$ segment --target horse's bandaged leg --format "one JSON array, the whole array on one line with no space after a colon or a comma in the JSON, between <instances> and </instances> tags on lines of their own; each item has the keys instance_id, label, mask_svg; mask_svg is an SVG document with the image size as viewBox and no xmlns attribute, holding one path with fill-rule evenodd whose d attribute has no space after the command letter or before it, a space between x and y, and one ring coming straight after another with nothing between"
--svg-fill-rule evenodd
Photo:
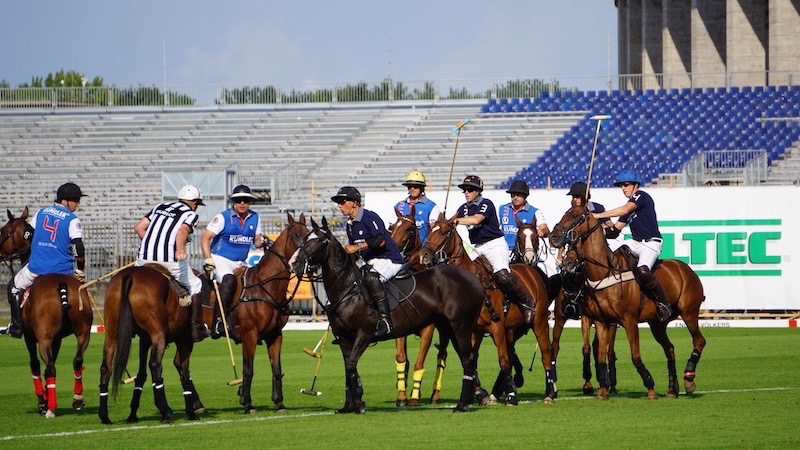
<instances>
[{"instance_id":1,"label":"horse's bandaged leg","mask_svg":"<svg viewBox=\"0 0 800 450\"><path fill-rule=\"evenodd\" d=\"M413 401L413 399L419 399L420 395L421 385L425 369L415 370L413 374L413 381L411 397Z\"/></svg>"}]
</instances>

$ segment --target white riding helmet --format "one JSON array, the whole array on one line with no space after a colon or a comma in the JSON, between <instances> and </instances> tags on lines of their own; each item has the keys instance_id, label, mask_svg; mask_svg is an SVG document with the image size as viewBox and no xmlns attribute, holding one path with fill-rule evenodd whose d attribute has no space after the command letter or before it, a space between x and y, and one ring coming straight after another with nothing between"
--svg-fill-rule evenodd
<instances>
[{"instance_id":1,"label":"white riding helmet","mask_svg":"<svg viewBox=\"0 0 800 450\"><path fill-rule=\"evenodd\" d=\"M178 192L177 198L180 200L195 201L199 205L204 205L201 196L200 190L196 186L192 185L184 185Z\"/></svg>"}]
</instances>

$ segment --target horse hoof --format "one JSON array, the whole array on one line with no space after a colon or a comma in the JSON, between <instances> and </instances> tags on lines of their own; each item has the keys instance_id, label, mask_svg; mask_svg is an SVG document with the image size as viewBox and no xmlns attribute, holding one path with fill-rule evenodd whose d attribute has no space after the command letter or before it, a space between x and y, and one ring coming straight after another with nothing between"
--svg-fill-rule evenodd
<instances>
[{"instance_id":1,"label":"horse hoof","mask_svg":"<svg viewBox=\"0 0 800 450\"><path fill-rule=\"evenodd\" d=\"M170 416L165 416L161 418L160 423L163 424L173 424L173 418Z\"/></svg>"},{"instance_id":2,"label":"horse hoof","mask_svg":"<svg viewBox=\"0 0 800 450\"><path fill-rule=\"evenodd\" d=\"M408 406L408 402L407 400L403 400L400 399L396 400L396 407L401 408Z\"/></svg>"},{"instance_id":3,"label":"horse hoof","mask_svg":"<svg viewBox=\"0 0 800 450\"><path fill-rule=\"evenodd\" d=\"M468 405L464 405L460 403L459 403L454 407L453 412L454 413L464 413L468 411L469 410L469 406Z\"/></svg>"},{"instance_id":4,"label":"horse hoof","mask_svg":"<svg viewBox=\"0 0 800 450\"><path fill-rule=\"evenodd\" d=\"M73 410L77 411L81 411L85 406L85 401L82 399L77 399L73 401L72 406Z\"/></svg>"},{"instance_id":5,"label":"horse hoof","mask_svg":"<svg viewBox=\"0 0 800 450\"><path fill-rule=\"evenodd\" d=\"M696 388L696 385L694 381L685 381L684 383L685 391L687 395L691 395L695 392Z\"/></svg>"},{"instance_id":6,"label":"horse hoof","mask_svg":"<svg viewBox=\"0 0 800 450\"><path fill-rule=\"evenodd\" d=\"M554 404L554 398L550 397L551 396L545 396L543 400L543 404L550 405L550 404Z\"/></svg>"},{"instance_id":7,"label":"horse hoof","mask_svg":"<svg viewBox=\"0 0 800 450\"><path fill-rule=\"evenodd\" d=\"M187 416L188 420L192 421L196 421L200 419L196 414L187 414Z\"/></svg>"},{"instance_id":8,"label":"horse hoof","mask_svg":"<svg viewBox=\"0 0 800 450\"><path fill-rule=\"evenodd\" d=\"M485 398L481 401L481 405L493 405L498 403L497 397L493 394L491 394L487 397L483 397Z\"/></svg>"},{"instance_id":9,"label":"horse hoof","mask_svg":"<svg viewBox=\"0 0 800 450\"><path fill-rule=\"evenodd\" d=\"M288 410L283 404L279 405L275 408L274 412L278 414L284 414L288 412Z\"/></svg>"},{"instance_id":10,"label":"horse hoof","mask_svg":"<svg viewBox=\"0 0 800 450\"><path fill-rule=\"evenodd\" d=\"M45 414L44 415L45 418L55 418L56 416L54 411L52 410L47 410Z\"/></svg>"},{"instance_id":11,"label":"horse hoof","mask_svg":"<svg viewBox=\"0 0 800 450\"><path fill-rule=\"evenodd\" d=\"M659 397L657 393L653 390L648 390L647 396L648 400L657 400Z\"/></svg>"},{"instance_id":12,"label":"horse hoof","mask_svg":"<svg viewBox=\"0 0 800 450\"><path fill-rule=\"evenodd\" d=\"M412 399L408 401L408 406L410 407L414 407L419 406L419 400L417 399Z\"/></svg>"},{"instance_id":13,"label":"horse hoof","mask_svg":"<svg viewBox=\"0 0 800 450\"><path fill-rule=\"evenodd\" d=\"M524 386L524 375L520 372L515 375L513 379L515 387L519 388Z\"/></svg>"},{"instance_id":14,"label":"horse hoof","mask_svg":"<svg viewBox=\"0 0 800 450\"><path fill-rule=\"evenodd\" d=\"M666 397L672 399L676 399L678 398L678 394L675 392L671 391L666 394Z\"/></svg>"},{"instance_id":15,"label":"horse hoof","mask_svg":"<svg viewBox=\"0 0 800 450\"><path fill-rule=\"evenodd\" d=\"M137 416L135 415L130 415L126 420L127 423L137 423L139 420ZM110 425L110 420L109 423Z\"/></svg>"},{"instance_id":16,"label":"horse hoof","mask_svg":"<svg viewBox=\"0 0 800 450\"><path fill-rule=\"evenodd\" d=\"M198 407L193 410L192 413L197 415L206 413L206 410L204 406L200 406L202 407Z\"/></svg>"},{"instance_id":17,"label":"horse hoof","mask_svg":"<svg viewBox=\"0 0 800 450\"><path fill-rule=\"evenodd\" d=\"M46 403L39 403L37 407L38 409L39 414L43 416L46 414L47 410L47 408Z\"/></svg>"},{"instance_id":18,"label":"horse hoof","mask_svg":"<svg viewBox=\"0 0 800 450\"><path fill-rule=\"evenodd\" d=\"M257 412L257 409L251 405L252 406L245 407L244 413L245 415L254 414Z\"/></svg>"},{"instance_id":19,"label":"horse hoof","mask_svg":"<svg viewBox=\"0 0 800 450\"><path fill-rule=\"evenodd\" d=\"M507 406L517 406L518 404L518 400L515 394L511 393L507 395L505 402Z\"/></svg>"},{"instance_id":20,"label":"horse hoof","mask_svg":"<svg viewBox=\"0 0 800 450\"><path fill-rule=\"evenodd\" d=\"M105 425L111 425L112 423L112 422L109 418L105 417L107 418L101 418L101 423Z\"/></svg>"},{"instance_id":21,"label":"horse hoof","mask_svg":"<svg viewBox=\"0 0 800 450\"><path fill-rule=\"evenodd\" d=\"M437 390L432 393L430 401L431 404L438 404L441 400L440 393L441 392Z\"/></svg>"},{"instance_id":22,"label":"horse hoof","mask_svg":"<svg viewBox=\"0 0 800 450\"><path fill-rule=\"evenodd\" d=\"M609 394L618 394L618 391L616 387L614 386L613 386L609 388Z\"/></svg>"}]
</instances>

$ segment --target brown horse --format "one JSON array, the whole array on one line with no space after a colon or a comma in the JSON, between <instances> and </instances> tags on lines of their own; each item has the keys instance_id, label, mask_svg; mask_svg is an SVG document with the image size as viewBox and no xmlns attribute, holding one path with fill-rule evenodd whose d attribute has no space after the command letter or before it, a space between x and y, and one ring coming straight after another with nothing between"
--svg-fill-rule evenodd
<instances>
[{"instance_id":1,"label":"brown horse","mask_svg":"<svg viewBox=\"0 0 800 450\"><path fill-rule=\"evenodd\" d=\"M462 240L452 219L448 220L441 214L431 229L428 239L420 252L421 262L426 265L435 264L450 264L464 267L479 278L486 294L487 301L482 308L474 338L479 344L485 330L490 334L497 349L500 371L492 393L498 398L505 393L505 401L510 404L517 404L516 389L511 374L511 364L514 342L525 333L528 327L532 327L542 354L542 361L545 371L546 384L544 402L552 403L554 392L548 318L549 299L547 294L546 281L541 274L532 267L524 264L515 264L511 266L512 272L520 286L534 300L535 312L532 324L525 323L524 316L520 308L516 303L504 304L505 297L494 281L491 271L486 264L471 260L463 246Z\"/></svg>"},{"instance_id":2,"label":"brown horse","mask_svg":"<svg viewBox=\"0 0 800 450\"><path fill-rule=\"evenodd\" d=\"M576 275L563 272L549 279L548 290L550 299L555 302L554 313L555 318L553 331L552 346L554 372L554 383L558 382L557 359L560 349L560 339L567 318L564 314L564 309L570 302L572 307L576 307L584 295L585 277L578 279ZM512 260L535 266L539 261L539 254L540 240L537 233L537 225L535 220L528 225L517 220L517 238ZM582 363L584 383L582 388L584 395L591 395L595 392L592 384L591 357L593 353L596 359L598 342L596 335L590 344L590 335L592 322L586 315L580 316L582 337ZM616 376L616 355L613 348L615 339L616 327L610 327L609 366L610 392L615 394L617 381ZM556 397L558 392L555 383Z\"/></svg>"},{"instance_id":3,"label":"brown horse","mask_svg":"<svg viewBox=\"0 0 800 450\"><path fill-rule=\"evenodd\" d=\"M103 424L111 424L108 414L108 383L112 380L112 392L115 398L125 370L133 337L138 335L140 339L139 366L127 421L131 423L138 421L137 413L149 363L153 385L154 399L161 416L161 423L172 423L172 412L167 403L162 372L162 361L167 343L175 343L176 354L173 362L179 374L183 390L186 413L190 420L196 420L205 409L190 377L189 365L193 344L191 333L191 307L181 307L177 295L165 270L157 265L126 268L111 278L106 289L104 313L106 327L102 362L100 370L100 406L97 412ZM204 320L208 326L213 320L210 307L204 309ZM202 278L203 283L209 283L208 279Z\"/></svg>"},{"instance_id":4,"label":"brown horse","mask_svg":"<svg viewBox=\"0 0 800 450\"><path fill-rule=\"evenodd\" d=\"M594 391L592 380L591 359L593 354L596 363L599 342L596 332L590 344L590 335L593 322L586 314L581 314L588 290L585 276L574 256L574 252L569 251L561 264L562 270L557 276L557 284L559 288L555 298L554 314L555 318L553 332L553 357L555 366L560 348L560 339L565 323L568 318L564 312L566 308L572 308L570 318L574 318L574 314L580 314L582 338L582 365L584 382L582 389L584 395L592 395ZM614 347L617 325L610 325L608 329L609 334L608 359L609 393L617 393L616 356ZM556 383L558 380L557 369L555 373Z\"/></svg>"},{"instance_id":5,"label":"brown horse","mask_svg":"<svg viewBox=\"0 0 800 450\"><path fill-rule=\"evenodd\" d=\"M652 377L642 362L640 353L638 322L648 322L653 336L662 347L667 358L668 372L667 397L677 397L679 392L675 363L674 348L667 335L666 324L657 320L655 302L644 296L637 282L631 280L617 283L602 289L590 288L583 311L594 320L599 341L597 371L597 376L599 383L598 398L603 399L607 398L609 386L607 362L609 337L609 324L618 323L625 328L631 349L631 358L648 392L648 398L653 399L657 398ZM594 283L611 277L620 279L620 272L630 269L621 253L612 253L607 244L603 230L599 223L584 206L574 206L567 211L551 234L550 239L554 247L570 246L575 252L589 282ZM684 371L684 384L687 395L693 393L696 388L694 380L697 365L706 342L700 330L698 321L700 305L705 298L701 281L691 268L681 261L670 259L656 265L653 272L664 290L673 310L673 318L680 314L693 340L693 350Z\"/></svg>"},{"instance_id":6,"label":"brown horse","mask_svg":"<svg viewBox=\"0 0 800 450\"><path fill-rule=\"evenodd\" d=\"M256 411L251 398L251 389L254 370L254 358L258 341L265 340L272 371L272 399L278 412L286 411L283 401L281 360L282 330L289 318L288 304L294 297L287 295L292 274L287 260L305 240L309 233L303 213L296 222L291 214L287 214L288 223L271 246L267 249L257 265L239 274L233 284L223 280L223 286L227 287L219 295L224 299L233 298L229 311L235 333L241 339L243 360L243 383L239 391L240 403L248 414ZM235 285L231 296L226 291L229 284Z\"/></svg>"},{"instance_id":7,"label":"brown horse","mask_svg":"<svg viewBox=\"0 0 800 450\"><path fill-rule=\"evenodd\" d=\"M396 350L396 368L397 380L396 384L398 392L396 402L397 407L418 406L421 393L421 387L425 369L424 365L433 337L435 326L431 324L420 331L419 353L414 366L411 396L409 400L406 390L409 366L407 351L407 341L405 336L395 338ZM403 215L399 210L395 209L397 221L390 226L391 236L397 245L403 257L411 266L412 272L419 272L427 268L420 263L419 252L422 246L415 220L416 214L415 207L412 205L409 215ZM437 360L437 367L431 400L434 404L439 402L442 383L443 373L447 358L446 345L440 345Z\"/></svg>"},{"instance_id":8,"label":"brown horse","mask_svg":"<svg viewBox=\"0 0 800 450\"><path fill-rule=\"evenodd\" d=\"M0 228L0 261L8 264L12 278L15 274L13 263L14 260L19 260L21 267L25 265L30 255L30 249L31 241L34 229L27 221L29 214L29 210L25 206L20 216L15 218L11 212L7 209L8 222Z\"/></svg>"},{"instance_id":9,"label":"brown horse","mask_svg":"<svg viewBox=\"0 0 800 450\"><path fill-rule=\"evenodd\" d=\"M327 221L324 217L320 228L312 218L312 232L306 241L292 256L290 263L297 274L312 273L320 266L329 301L325 309L330 322L332 331L338 340L345 364L346 393L344 407L336 412L343 413L365 413L366 406L362 399L363 389L357 366L359 359L370 343L380 340L375 335L377 319L375 308L369 305L360 286L361 270L357 265L356 256L347 254L328 227ZM452 266L438 266L412 275L414 289L391 311L394 336L408 335L434 323L439 333L452 340L461 360L463 371L461 395L453 412L467 411L473 395L476 359L476 350L471 342L472 330L480 312L484 294L479 281L466 270Z\"/></svg>"},{"instance_id":10,"label":"brown horse","mask_svg":"<svg viewBox=\"0 0 800 450\"><path fill-rule=\"evenodd\" d=\"M83 355L89 343L93 316L90 304L85 292L79 294L80 282L72 275L50 274L37 277L29 289L23 302L22 317L23 334L29 354L31 371L40 414L49 418L54 417L57 406L56 387L56 362L63 338L75 333L77 341L77 351L73 361L74 380L73 393L73 410L80 411L84 406L82 375L83 371ZM45 385L42 385L39 356L45 364ZM62 308L62 301L66 301L70 306L65 312Z\"/></svg>"}]
</instances>

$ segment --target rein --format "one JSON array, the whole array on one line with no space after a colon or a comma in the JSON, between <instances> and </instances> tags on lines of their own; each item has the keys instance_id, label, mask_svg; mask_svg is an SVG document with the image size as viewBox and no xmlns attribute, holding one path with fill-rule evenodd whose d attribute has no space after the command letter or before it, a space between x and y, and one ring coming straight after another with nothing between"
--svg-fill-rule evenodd
<instances>
[{"instance_id":1,"label":"rein","mask_svg":"<svg viewBox=\"0 0 800 450\"><path fill-rule=\"evenodd\" d=\"M430 237L422 249L426 249L434 255L433 260L433 265L446 264L450 264L451 261L458 260L464 256L465 251L462 244L460 251L451 257L444 251L444 247L448 245L453 237L453 233L456 233L456 228L452 226L444 235L444 237L441 242L437 245L435 249L430 247Z\"/></svg>"},{"instance_id":2,"label":"rein","mask_svg":"<svg viewBox=\"0 0 800 450\"><path fill-rule=\"evenodd\" d=\"M564 233L565 241L575 253L577 258L583 265L588 262L606 270L606 274L600 278L606 278L612 275L623 272L613 266L613 254L605 247L606 263L602 262L581 251L580 246L577 244L585 240L600 228L601 224L597 220L593 226L588 227L586 231L575 236L575 228L587 221L589 212L585 211L580 216L576 217L570 225ZM590 287L593 292L597 290Z\"/></svg>"}]
</instances>

